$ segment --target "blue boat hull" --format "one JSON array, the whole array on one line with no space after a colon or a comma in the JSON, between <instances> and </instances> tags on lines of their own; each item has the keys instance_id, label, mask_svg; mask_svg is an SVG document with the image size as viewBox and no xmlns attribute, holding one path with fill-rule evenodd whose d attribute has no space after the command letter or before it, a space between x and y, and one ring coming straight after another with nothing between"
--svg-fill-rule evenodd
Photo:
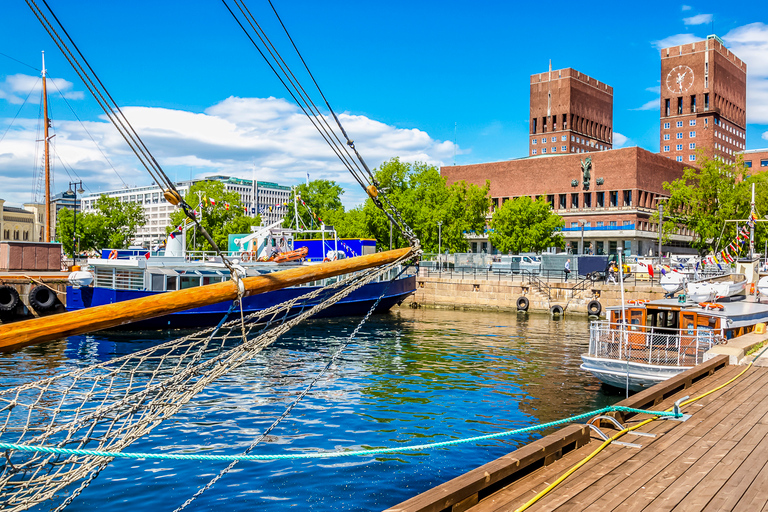
<instances>
[{"instance_id":1,"label":"blue boat hull","mask_svg":"<svg viewBox=\"0 0 768 512\"><path fill-rule=\"evenodd\" d=\"M385 294L374 313L384 313L416 291L416 276L407 276L390 283L386 282L369 283L351 293L342 300L318 313L314 318L325 317L358 316L365 315L380 296ZM130 329L170 329L209 326L216 325L229 310L232 302L227 301L130 324ZM119 290L97 287L89 287L75 288L67 286L67 310L72 311L144 297L160 295L166 292ZM246 297L243 301L243 310L245 315L266 309L280 303L313 291L314 287L284 288L283 289ZM302 309L297 307L291 314L299 313Z\"/></svg>"}]
</instances>

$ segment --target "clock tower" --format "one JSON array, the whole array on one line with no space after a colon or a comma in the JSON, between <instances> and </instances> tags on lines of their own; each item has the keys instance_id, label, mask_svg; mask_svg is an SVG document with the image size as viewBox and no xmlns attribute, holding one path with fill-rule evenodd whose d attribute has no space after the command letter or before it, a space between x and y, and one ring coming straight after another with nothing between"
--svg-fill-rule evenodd
<instances>
[{"instance_id":1,"label":"clock tower","mask_svg":"<svg viewBox=\"0 0 768 512\"><path fill-rule=\"evenodd\" d=\"M705 40L667 48L661 50L661 101L660 124L660 154L688 165L697 166L702 154L708 157L717 156L729 162L735 161L735 155L745 149L746 132L746 64L727 49L719 37L712 35Z\"/></svg>"}]
</instances>

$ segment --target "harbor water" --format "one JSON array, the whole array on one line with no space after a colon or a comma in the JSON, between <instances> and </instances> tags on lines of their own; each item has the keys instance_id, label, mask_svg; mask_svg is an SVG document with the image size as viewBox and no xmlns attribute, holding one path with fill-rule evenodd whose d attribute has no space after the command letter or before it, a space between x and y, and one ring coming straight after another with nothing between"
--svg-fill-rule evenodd
<instances>
[{"instance_id":1,"label":"harbor water","mask_svg":"<svg viewBox=\"0 0 768 512\"><path fill-rule=\"evenodd\" d=\"M295 408L251 453L264 454L349 450L421 444L470 437L536 425L610 405L624 397L602 391L597 380L579 370L580 354L588 349L588 321L582 317L552 320L547 316L486 312L397 308L388 314L372 317L334 365ZM264 462L240 462L207 491L190 503L186 510L214 511L242 510L379 510L393 505L503 455L551 430L447 448L375 456ZM311 321L299 326L250 361L209 386L175 415L130 447L129 451L222 454L240 454L283 413L288 405L313 380L359 322L359 317ZM77 511L109 508L110 512L177 509L229 464L225 462L114 460L67 509ZM71 338L0 355L1 386L6 388L132 352L184 333L115 331Z\"/></svg>"}]
</instances>

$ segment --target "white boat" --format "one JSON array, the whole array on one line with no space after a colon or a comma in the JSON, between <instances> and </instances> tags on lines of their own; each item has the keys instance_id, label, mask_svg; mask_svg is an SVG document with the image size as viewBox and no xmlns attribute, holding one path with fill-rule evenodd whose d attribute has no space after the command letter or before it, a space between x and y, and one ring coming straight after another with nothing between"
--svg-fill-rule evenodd
<instances>
[{"instance_id":1,"label":"white boat","mask_svg":"<svg viewBox=\"0 0 768 512\"><path fill-rule=\"evenodd\" d=\"M590 342L588 354L583 354L581 369L588 371L604 383L615 387L638 391L656 384L685 371L704 361L704 354L714 346L752 331L757 323L768 323L768 305L744 300L715 303L680 302L676 299L662 299L645 303L635 303L607 308L607 320L592 322L590 326Z\"/></svg>"},{"instance_id":2,"label":"white boat","mask_svg":"<svg viewBox=\"0 0 768 512\"><path fill-rule=\"evenodd\" d=\"M670 295L683 289L687 283L686 275L676 272L668 272L660 277L660 284L666 293Z\"/></svg>"},{"instance_id":3,"label":"white boat","mask_svg":"<svg viewBox=\"0 0 768 512\"><path fill-rule=\"evenodd\" d=\"M686 288L687 298L693 302L710 302L715 300L719 297L732 297L744 294L747 283L747 278L745 274L728 274L707 279L689 283Z\"/></svg>"}]
</instances>

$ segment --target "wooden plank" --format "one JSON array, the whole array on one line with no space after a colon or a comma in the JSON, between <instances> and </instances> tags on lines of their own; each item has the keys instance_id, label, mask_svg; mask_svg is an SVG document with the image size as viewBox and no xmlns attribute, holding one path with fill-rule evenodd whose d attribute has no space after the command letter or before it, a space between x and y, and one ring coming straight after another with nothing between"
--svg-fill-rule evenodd
<instances>
[{"instance_id":1,"label":"wooden plank","mask_svg":"<svg viewBox=\"0 0 768 512\"><path fill-rule=\"evenodd\" d=\"M715 404L717 411L708 411L703 419L696 417L692 418L673 429L663 438L638 454L635 466L631 472L621 468L616 468L611 486L604 482L598 482L591 491L591 498L598 497L590 502L588 507L583 499L577 501L575 508L586 510L612 510L633 502L628 498L635 498L639 492L644 492L658 485L664 485L665 471L688 452L697 454L701 453L699 443L702 435L710 435L716 439L744 417L752 409L752 405L735 400L726 399L721 397L738 394L738 386L732 386L718 392L722 399ZM754 373L747 376L741 383L746 384L758 377ZM711 400L715 394L706 397ZM705 413L703 408L698 414Z\"/></svg>"},{"instance_id":2,"label":"wooden plank","mask_svg":"<svg viewBox=\"0 0 768 512\"><path fill-rule=\"evenodd\" d=\"M503 485L506 480L544 464L548 461L553 461L560 457L564 450L575 449L590 442L589 428L579 425L571 425L495 460L386 510L386 512L436 512L444 510L477 494L481 495L490 489L495 490L495 485Z\"/></svg>"},{"instance_id":3,"label":"wooden plank","mask_svg":"<svg viewBox=\"0 0 768 512\"><path fill-rule=\"evenodd\" d=\"M511 510L524 503L538 492L546 487L568 469L598 446L600 442L592 442L588 448L579 449L577 457L575 452L551 467L540 470L535 473L508 487L491 497L471 509L474 512L498 510ZM617 466L621 466L638 454L635 450L616 446L607 448L597 456L609 456L611 461L605 468L599 464L594 464L596 460L590 461L589 474L594 479L599 478ZM700 390L707 390L729 380L742 369L735 367L730 367L725 371L725 367L721 367L716 376L703 381L698 382L686 392L696 392ZM641 430L661 434L676 427L674 422L668 421L657 421L646 426ZM573 496L569 490L564 490L571 479L557 487L557 495ZM632 441L647 445L653 441L652 439L628 435L625 440L631 437ZM565 502L567 498L553 503L548 495L545 508L550 508ZM663 403L658 405L655 409L662 409L668 406ZM665 404L671 404L675 398L669 398ZM637 420L641 419L638 415Z\"/></svg>"},{"instance_id":4,"label":"wooden plank","mask_svg":"<svg viewBox=\"0 0 768 512\"><path fill-rule=\"evenodd\" d=\"M641 452L629 451L629 457L617 447L611 451L608 449L600 454L588 465L564 482L556 491L544 499L545 508L553 508L559 506L558 510L582 510L599 500L600 505L594 507L595 511L610 506L606 501L615 498L616 487L630 479L643 478L647 470L648 458L652 461L657 457L656 464L663 466L670 450L680 450L688 447L679 445L678 435L673 435L675 431L680 433L688 431L692 426L691 420L682 424L665 420L648 424L650 425L659 424L667 430L666 434L657 430L649 430L661 435L654 440L647 440ZM715 384L707 380L688 390L684 393L709 390ZM708 426L716 425L717 421L707 418ZM726 381L733 375L725 375L721 377ZM727 402L735 407L737 402ZM658 408L663 408L665 404L659 404ZM674 401L673 396L666 403Z\"/></svg>"},{"instance_id":5,"label":"wooden plank","mask_svg":"<svg viewBox=\"0 0 768 512\"><path fill-rule=\"evenodd\" d=\"M0 350L14 349L23 346L109 328L234 299L238 297L236 284L231 281L163 293L162 299L154 295L131 300L7 324L0 325ZM412 249L404 248L379 253L320 264L301 267L243 279L247 296L266 292L388 264L408 256Z\"/></svg>"}]
</instances>

